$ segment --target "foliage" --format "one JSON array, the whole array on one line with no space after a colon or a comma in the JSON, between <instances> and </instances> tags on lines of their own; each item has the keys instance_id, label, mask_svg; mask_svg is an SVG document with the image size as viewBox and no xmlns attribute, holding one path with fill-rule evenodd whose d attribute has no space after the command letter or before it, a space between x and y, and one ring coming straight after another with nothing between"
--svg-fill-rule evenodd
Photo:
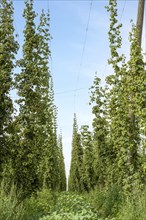
<instances>
[{"instance_id":1,"label":"foliage","mask_svg":"<svg viewBox=\"0 0 146 220\"><path fill-rule=\"evenodd\" d=\"M37 192L37 194L33 195L22 202L17 198L21 198L17 192L16 194L16 189L13 185L9 193L7 193L7 186L3 183L0 188L0 220L8 219L9 220L55 220L60 219L65 220L74 220L78 219L83 220L139 220L145 220L145 212L146 196L145 191L141 191L137 188L128 195L124 195L119 188L115 187L108 190L102 190L97 188L89 193L84 194L66 193L53 193L47 189Z\"/></svg>"},{"instance_id":2,"label":"foliage","mask_svg":"<svg viewBox=\"0 0 146 220\"><path fill-rule=\"evenodd\" d=\"M120 54L120 49L122 46L122 39L120 31L122 26L118 21L117 0L109 0L109 4L106 10L110 13L109 40L111 56L108 62L113 67L113 74L106 77L106 84L104 88L100 87L101 82L100 78L96 75L93 86L91 88L91 104L93 104L92 111L94 115L93 124L93 141L89 135L88 126L82 126L81 134L78 134L75 118L74 120L73 131L72 154L69 182L69 191L89 191L96 186L100 187L102 189L110 189L115 186L121 188L126 193L128 193L134 189L137 184L139 188L143 188L145 181L145 176L143 166L145 158L145 120L146 112L145 103L146 91L145 87L146 83L145 81L146 77L145 64L143 60L142 52L138 42L137 28L133 25L129 40L130 40L130 58L128 62L126 62L126 57L122 54ZM80 144L80 140L81 138L81 147Z\"/></svg>"},{"instance_id":3,"label":"foliage","mask_svg":"<svg viewBox=\"0 0 146 220\"><path fill-rule=\"evenodd\" d=\"M107 101L105 95L105 90L100 86L101 80L96 76L95 75L94 83L90 90L91 91L91 95L90 97L92 106L92 112L94 115L93 124L92 122L93 128L93 159L92 157L93 162L93 166L95 178L95 182L94 185L99 185L103 187L106 183L107 182L108 168L109 167L111 163L112 151L109 147L109 144L107 140L108 134L108 124L106 112L106 107Z\"/></svg>"},{"instance_id":4,"label":"foliage","mask_svg":"<svg viewBox=\"0 0 146 220\"><path fill-rule=\"evenodd\" d=\"M45 215L47 215L53 212L56 202L56 198L55 194L50 191L46 189L42 189L44 190L37 192L37 195L33 195L28 199L24 202L24 212L23 219L26 220L37 220L41 217Z\"/></svg>"},{"instance_id":5,"label":"foliage","mask_svg":"<svg viewBox=\"0 0 146 220\"><path fill-rule=\"evenodd\" d=\"M144 75L145 75L143 58L141 53L141 49L139 46L138 41L137 30L133 25L130 35L130 40L131 44L130 51L130 60L126 65L124 55L119 55L118 51L122 44L122 40L120 34L120 30L121 24L118 25L117 14L117 0L114 1L110 1L108 9L110 13L110 26L109 37L111 53L111 58L108 62L113 66L114 74L107 77L107 84L109 87L109 100L108 109L110 121L110 137L115 156L113 166L110 167L112 175L114 172L114 177L112 180L113 184L122 185L124 190L130 190L134 185L133 183L138 181L141 182L142 173L141 160L139 153L140 146L141 122L141 112L143 112L144 100Z\"/></svg>"},{"instance_id":6,"label":"foliage","mask_svg":"<svg viewBox=\"0 0 146 220\"><path fill-rule=\"evenodd\" d=\"M64 159L62 145L62 135L60 134L58 138L58 143L59 157L58 162L59 160L59 190L61 191L65 191L66 189L66 179L65 168Z\"/></svg>"},{"instance_id":7,"label":"foliage","mask_svg":"<svg viewBox=\"0 0 146 220\"><path fill-rule=\"evenodd\" d=\"M0 220L18 220L22 220L23 218L24 209L23 205L18 199L19 195L18 194L15 186L13 185L12 185L10 190L8 193L7 189L9 186L8 187L6 183L4 180L1 182L0 189Z\"/></svg>"},{"instance_id":8,"label":"foliage","mask_svg":"<svg viewBox=\"0 0 146 220\"><path fill-rule=\"evenodd\" d=\"M77 219L92 220L97 219L97 214L93 209L90 204L86 201L84 197L80 195L69 193L60 194L60 195L58 199L56 207L56 211L54 212L49 216L47 216L40 219L43 220L51 220L56 219L68 220Z\"/></svg>"},{"instance_id":9,"label":"foliage","mask_svg":"<svg viewBox=\"0 0 146 220\"><path fill-rule=\"evenodd\" d=\"M21 193L23 193L19 191L19 194L17 189L13 184L11 187L8 193L9 184L8 187L4 180L1 184L0 191L0 220L5 220L3 219L12 220L37 220L41 217L45 215L47 215L53 212L56 202L56 195L52 192L46 189L44 189L41 191L37 192L37 194L31 196L31 197L21 201Z\"/></svg>"},{"instance_id":10,"label":"foliage","mask_svg":"<svg viewBox=\"0 0 146 220\"><path fill-rule=\"evenodd\" d=\"M39 148L40 142L38 142L37 135L41 130L39 125L38 116L38 111L40 108L40 101L41 97L37 87L39 78L38 73L41 69L38 69L38 59L37 55L38 39L36 32L36 26L34 20L36 18L36 14L33 10L33 1L26 1L26 7L24 11L23 15L26 21L24 32L23 57L22 59L17 62L21 72L15 76L15 87L18 91L19 99L16 101L19 106L19 115L15 119L15 149L14 147L15 160L13 163L14 181L18 188L21 188L24 193L24 197L31 195L31 193L38 190L39 186L39 179L37 173L37 168L40 160L39 155Z\"/></svg>"},{"instance_id":11,"label":"foliage","mask_svg":"<svg viewBox=\"0 0 146 220\"><path fill-rule=\"evenodd\" d=\"M59 172L58 159L59 151L57 143L57 133L56 112L56 108L54 104L54 96L52 79L49 68L49 61L51 54L49 47L49 42L51 38L49 31L49 22L50 20L49 13L45 14L42 10L38 27L35 22L36 14L33 8L33 0L31 0L26 2L26 7L23 15L26 22L24 33L23 58L17 62L20 68L20 73L15 75L15 87L18 91L19 99L16 101L19 106L19 115L15 117L14 125L15 127L15 140L14 155L15 159L13 162L13 167L14 181L18 188L21 188L24 193L24 198L36 192L44 187L54 190L59 188Z\"/></svg>"},{"instance_id":12,"label":"foliage","mask_svg":"<svg viewBox=\"0 0 146 220\"><path fill-rule=\"evenodd\" d=\"M96 76L94 81L94 85L91 89L91 103L94 104L92 111L95 116L93 120L93 139L95 156L93 164L96 176L96 184L101 187L105 187L110 188L115 185L122 187L124 191L129 191L139 182L140 188L142 185L144 176L141 164L142 162L140 153L142 134L144 135L145 122L144 121L145 109L143 110L145 98L145 74L143 58L141 52L141 48L139 47L136 28L133 25L130 35L130 41L131 45L130 50L130 60L126 64L124 55L119 55L119 50L122 45L122 39L120 35L121 24L118 24L117 15L118 17L117 8L117 1L110 0L107 9L110 14L110 20L109 37L111 56L108 63L111 64L113 68L113 74L108 76L107 75L105 90L100 85L100 79Z\"/></svg>"},{"instance_id":13,"label":"foliage","mask_svg":"<svg viewBox=\"0 0 146 220\"><path fill-rule=\"evenodd\" d=\"M83 150L81 144L81 140L80 135L78 131L78 129L76 115L74 115L73 131L72 144L72 156L70 168L70 171L68 183L68 187L69 191L74 191L81 192L82 190L82 166L83 154Z\"/></svg>"},{"instance_id":14,"label":"foliage","mask_svg":"<svg viewBox=\"0 0 146 220\"><path fill-rule=\"evenodd\" d=\"M86 195L88 200L98 213L99 217L104 218L104 219L110 217L114 217L118 212L120 210L123 197L123 196L121 191L122 190L115 186L107 190L105 189L101 189L97 187L96 188L96 189L91 191L89 194L90 195Z\"/></svg>"},{"instance_id":15,"label":"foliage","mask_svg":"<svg viewBox=\"0 0 146 220\"><path fill-rule=\"evenodd\" d=\"M117 0L110 0L107 9L110 14L109 40L111 55L109 62L113 68L113 73L106 78L106 85L104 89L100 86L101 81L96 75L91 91L92 112L94 116L93 123L93 134L89 130L88 125L83 125L79 133L76 116L74 115L72 146L72 156L68 186L70 193L60 193L57 198L54 191L66 191L66 181L62 142L62 136L60 135L57 142L57 109L54 102L53 82L49 67L51 52L48 44L51 38L49 30L50 15L42 11L38 26L35 21L37 15L33 8L33 0L27 0L23 15L26 22L24 32L23 57L17 62L20 72L15 75L15 86L19 97L17 101L19 108L19 114L13 117L14 108L9 94L13 84L12 80L15 63L15 55L18 49L18 44L14 38L13 15L13 6L12 1L1 0L0 17L0 180L6 178L7 186L3 181L0 188L0 220L22 220L72 219L129 220L145 220L145 191L143 192L145 181L145 145L146 125L145 121L146 115L146 71L140 46L139 46L136 27L132 24L132 30L130 34L130 58L127 64L125 56L118 53L122 45L122 39L120 35L121 24L118 25ZM70 192L86 193L85 191L90 193L84 195L74 194ZM10 186L14 179L15 186Z\"/></svg>"},{"instance_id":16,"label":"foliage","mask_svg":"<svg viewBox=\"0 0 146 220\"><path fill-rule=\"evenodd\" d=\"M83 125L80 130L81 134L81 144L83 149L83 153L82 170L82 181L83 189L88 192L93 188L94 184L94 180L95 176L94 177L93 160L93 146L92 135L90 131L89 130L89 126L87 125Z\"/></svg>"},{"instance_id":17,"label":"foliage","mask_svg":"<svg viewBox=\"0 0 146 220\"><path fill-rule=\"evenodd\" d=\"M98 188L97 188L86 195L88 200L98 213L99 217L100 220L126 220L144 220L146 217L145 208L146 210L146 195L145 190L143 191L139 190L139 186L136 186L134 190L128 195L123 194L123 192L119 188L114 186L114 187L108 190L102 190Z\"/></svg>"},{"instance_id":18,"label":"foliage","mask_svg":"<svg viewBox=\"0 0 146 220\"><path fill-rule=\"evenodd\" d=\"M12 114L14 110L13 107L12 101L10 97L10 91L12 88L13 83L12 80L13 76L13 72L15 65L15 55L17 52L18 48L18 44L15 40L14 34L13 19L13 14L14 12L13 5L12 1L1 0L0 5L0 182L2 177L3 176L7 175L7 173L6 168L10 170L11 150L11 135L13 135L12 124Z\"/></svg>"},{"instance_id":19,"label":"foliage","mask_svg":"<svg viewBox=\"0 0 146 220\"><path fill-rule=\"evenodd\" d=\"M145 213L146 207L146 191L140 192L139 190L135 189L131 194L130 196L126 197L124 201L123 202L118 214L117 215L117 220L145 220L146 218L146 211Z\"/></svg>"}]
</instances>

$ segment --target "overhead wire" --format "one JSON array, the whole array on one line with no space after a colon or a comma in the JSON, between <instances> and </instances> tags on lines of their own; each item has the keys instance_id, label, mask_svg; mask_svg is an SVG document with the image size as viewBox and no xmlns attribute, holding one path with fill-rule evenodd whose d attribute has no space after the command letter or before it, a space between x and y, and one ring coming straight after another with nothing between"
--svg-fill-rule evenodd
<instances>
[{"instance_id":1,"label":"overhead wire","mask_svg":"<svg viewBox=\"0 0 146 220\"><path fill-rule=\"evenodd\" d=\"M91 15L91 11L93 3L93 0L90 3L89 13L87 23L85 35L83 46L82 52L81 54L81 58L80 62L79 69L77 76L76 85L75 89L71 90L64 91L58 92L55 93L55 95L65 94L74 92L74 106L75 104L75 100L76 92L82 90L88 89L87 87L85 88L78 88L79 77L80 75L83 62L83 59L86 45L87 37L87 33L89 29L89 24ZM124 3L120 17L120 22L122 19L122 18L125 8L126 4L126 0L124 2ZM109 64L106 64L102 75L104 75L105 72L108 65ZM74 108L75 110L75 105Z\"/></svg>"},{"instance_id":2,"label":"overhead wire","mask_svg":"<svg viewBox=\"0 0 146 220\"><path fill-rule=\"evenodd\" d=\"M122 11L120 17L119 21L121 22L125 8L126 4L126 0L124 2L124 3Z\"/></svg>"},{"instance_id":3,"label":"overhead wire","mask_svg":"<svg viewBox=\"0 0 146 220\"><path fill-rule=\"evenodd\" d=\"M91 11L93 3L94 0L91 0L90 5L88 18L87 23L85 35L83 46L82 53L81 52L81 57L80 61L79 68L77 75L76 85L74 90L71 90L63 91L55 93L55 95L64 94L74 92L74 96L76 96L76 92L80 90L87 89L85 88L78 88L79 79L82 67L84 54L87 40L87 36L89 28L90 19L91 15ZM120 21L122 20L123 14L125 9L126 3L127 0L125 0L124 3L122 11L120 17ZM50 12L50 1L52 0L43 0L47 2L47 7ZM106 69L107 69L108 64L107 61L102 75L104 76L105 74ZM53 74L52 65L52 55L50 58L51 69L51 73ZM50 49L51 47L51 39L50 41ZM74 106L75 104L75 100L74 101ZM13 1L17 1L17 0L13 0ZM38 1L40 0L36 0L34 1ZM18 1L22 1L20 0L18 0ZM75 97L73 98L75 99ZM75 110L75 107L74 108Z\"/></svg>"},{"instance_id":4,"label":"overhead wire","mask_svg":"<svg viewBox=\"0 0 146 220\"><path fill-rule=\"evenodd\" d=\"M66 94L71 93L82 90L86 90L87 88L86 86L85 88L81 88L70 90L68 90L60 92L56 92L55 95Z\"/></svg>"},{"instance_id":5,"label":"overhead wire","mask_svg":"<svg viewBox=\"0 0 146 220\"><path fill-rule=\"evenodd\" d=\"M81 71L83 62L83 59L85 51L86 44L87 40L87 36L89 28L89 24L91 15L91 11L93 2L93 0L90 1L89 12L87 22L85 34L85 38L84 39L82 51L81 56L79 67L79 69L77 74L77 78L75 87L74 98L74 113L76 109L75 110L76 104L76 93L78 90L78 85Z\"/></svg>"},{"instance_id":6,"label":"overhead wire","mask_svg":"<svg viewBox=\"0 0 146 220\"><path fill-rule=\"evenodd\" d=\"M91 11L93 3L93 0L91 0L90 4L89 13L88 17L86 30L85 34L85 38L84 40L82 52L81 57L79 68L79 72L78 70L76 85L74 95L74 112L76 112L76 92L78 91L78 87L79 79L82 67L84 54L86 45L87 37L89 26L90 19L91 15ZM124 2L124 3L120 17L119 21L121 22L124 12L126 4L126 0ZM106 63L103 73L103 77L104 76L108 65L108 63Z\"/></svg>"}]
</instances>

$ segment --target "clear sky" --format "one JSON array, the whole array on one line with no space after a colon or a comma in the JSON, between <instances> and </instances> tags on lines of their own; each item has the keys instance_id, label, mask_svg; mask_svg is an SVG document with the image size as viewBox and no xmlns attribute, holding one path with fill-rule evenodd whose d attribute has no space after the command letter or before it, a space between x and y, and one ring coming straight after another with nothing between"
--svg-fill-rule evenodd
<instances>
[{"instance_id":1,"label":"clear sky","mask_svg":"<svg viewBox=\"0 0 146 220\"><path fill-rule=\"evenodd\" d=\"M74 113L76 113L79 127L84 124L88 124L92 130L92 110L88 103L89 103L89 89L92 85L95 74L96 71L102 79L104 84L104 77L113 72L112 71L111 67L107 65L107 61L110 55L108 38L109 22L109 15L105 8L108 3L107 0L80 1L76 0L73 1L69 0L64 1L60 0L52 0L48 1L42 0L34 0L34 8L39 15L42 9L49 9L51 18L50 25L51 34L53 38L51 42L52 60L50 63L50 67L52 72L54 84L55 98L55 103L58 108L58 131L62 130L63 140L63 148L67 175L68 175L71 156L72 126ZM136 21L137 14L138 0L118 0L118 11L119 19L123 25L122 30L123 44L121 52L128 56L129 48L128 36L131 29L131 25L130 20ZM23 42L23 34L22 32L25 24L22 15L24 7L24 0L14 0L14 5L15 11L14 18L15 22L14 23L16 31L19 35L18 40L21 46ZM146 25L144 20L143 38L142 43L144 51L146 52ZM16 57L21 57L21 50Z\"/></svg>"}]
</instances>

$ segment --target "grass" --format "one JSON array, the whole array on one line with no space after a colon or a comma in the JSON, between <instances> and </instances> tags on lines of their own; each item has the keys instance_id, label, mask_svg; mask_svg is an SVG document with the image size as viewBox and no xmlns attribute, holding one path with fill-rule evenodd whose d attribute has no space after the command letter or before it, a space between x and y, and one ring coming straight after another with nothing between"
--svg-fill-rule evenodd
<instances>
[{"instance_id":1,"label":"grass","mask_svg":"<svg viewBox=\"0 0 146 220\"><path fill-rule=\"evenodd\" d=\"M15 186L13 185L8 194L6 185L2 181L0 188L0 220L64 220L146 220L146 191L140 192L136 189L130 194L125 196L118 187L114 187L108 190L102 190L97 188L93 191L87 194L78 194L66 192L62 193L53 193L46 189L44 189L36 195L33 195L28 199L24 201L20 202L18 198L20 197L16 190Z\"/></svg>"},{"instance_id":2,"label":"grass","mask_svg":"<svg viewBox=\"0 0 146 220\"><path fill-rule=\"evenodd\" d=\"M0 220L14 220L12 219L18 220L22 220L23 218L24 207L23 207L22 203L19 203L18 196L16 194L16 189L14 185L13 184L9 192L7 192L7 187L4 181L3 181L0 186Z\"/></svg>"},{"instance_id":3,"label":"grass","mask_svg":"<svg viewBox=\"0 0 146 220\"><path fill-rule=\"evenodd\" d=\"M146 191L140 193L135 196L134 193L129 196L129 197L127 196L124 201L118 214L117 215L117 220L146 220Z\"/></svg>"},{"instance_id":4,"label":"grass","mask_svg":"<svg viewBox=\"0 0 146 220\"><path fill-rule=\"evenodd\" d=\"M89 192L88 199L96 210L98 212L100 219L105 220L111 220L109 219L118 220L146 220L146 190L142 191L141 191L136 188L130 193L128 195L124 195L117 187L113 187L112 189L105 191L107 190L99 190L98 188L93 191Z\"/></svg>"}]
</instances>

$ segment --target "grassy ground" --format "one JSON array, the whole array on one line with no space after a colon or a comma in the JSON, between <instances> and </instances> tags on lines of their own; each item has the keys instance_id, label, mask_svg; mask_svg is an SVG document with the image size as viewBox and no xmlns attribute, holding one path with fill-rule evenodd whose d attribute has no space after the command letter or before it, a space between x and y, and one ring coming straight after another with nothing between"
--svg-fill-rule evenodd
<instances>
[{"instance_id":1,"label":"grassy ground","mask_svg":"<svg viewBox=\"0 0 146 220\"><path fill-rule=\"evenodd\" d=\"M25 200L21 203L18 199L19 195L16 196L16 191L14 185L8 194L4 184L2 184L0 188L0 220L146 220L146 196L145 192L138 193L136 190L128 196L123 196L117 188L114 188L108 191L100 190L96 189L88 194L78 194L65 192L63 193L53 193L45 189L30 198Z\"/></svg>"}]
</instances>

